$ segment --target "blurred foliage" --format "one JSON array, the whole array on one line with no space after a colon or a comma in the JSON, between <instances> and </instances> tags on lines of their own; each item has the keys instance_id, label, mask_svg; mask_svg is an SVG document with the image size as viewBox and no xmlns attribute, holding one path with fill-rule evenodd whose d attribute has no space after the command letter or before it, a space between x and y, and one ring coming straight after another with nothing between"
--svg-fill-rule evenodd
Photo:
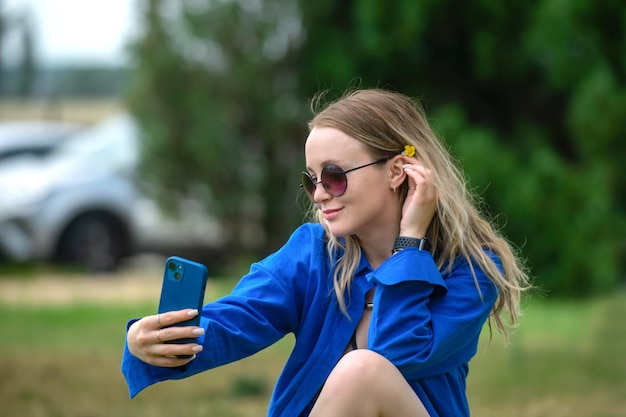
<instances>
[{"instance_id":1,"label":"blurred foliage","mask_svg":"<svg viewBox=\"0 0 626 417\"><path fill-rule=\"evenodd\" d=\"M135 44L136 70L129 96L131 108L145 130L145 172L161 185L165 195L205 192L212 208L233 231L234 249L245 247L245 242L264 242L263 250L274 250L299 221L300 212L294 208L306 120L306 100L322 88L338 93L350 86L391 88L422 99L433 125L465 168L470 186L484 199L485 205L509 238L527 256L538 285L555 295L580 296L608 291L624 280L626 252L626 183L622 177L625 164L626 101L626 5L617 0L598 3L590 0L517 2L445 0L396 0L299 1L299 9L289 0L227 1L145 1L145 34Z\"/></svg>"},{"instance_id":2,"label":"blurred foliage","mask_svg":"<svg viewBox=\"0 0 626 417\"><path fill-rule=\"evenodd\" d=\"M626 5L619 1L593 2L588 0L519 2L477 1L424 1L400 0L391 4L378 0L302 2L304 24L309 34L302 52L302 81L309 81L304 91L308 96L321 87L342 87L356 81L365 86L382 86L427 99L424 103L433 123L464 166L471 186L485 199L487 209L496 217L505 234L524 251L539 285L552 294L578 296L611 290L623 277L626 254L626 183L622 178L626 155L626 44Z\"/></svg>"},{"instance_id":3,"label":"blurred foliage","mask_svg":"<svg viewBox=\"0 0 626 417\"><path fill-rule=\"evenodd\" d=\"M240 249L263 251L280 243L299 214L293 208L297 174L303 146L302 105L297 98L296 73L290 57L298 41L300 27L297 20L289 21L297 7L290 1L274 2L262 8L247 3L149 0L144 2L146 32L134 46L136 73L128 93L129 107L144 130L143 149L145 153L143 173L161 187L161 200L172 209L177 199L187 195L200 197L209 202L212 211L231 232L229 246L235 254Z\"/></svg>"},{"instance_id":4,"label":"blurred foliage","mask_svg":"<svg viewBox=\"0 0 626 417\"><path fill-rule=\"evenodd\" d=\"M31 95L35 82L35 60L34 35L34 28L32 20L27 12L14 13L10 14L6 12L3 7L3 2L0 0L0 52L4 49L6 40L10 35L15 34L19 39L19 55L15 65L18 70L14 82L14 93L21 98L26 98ZM3 94L7 83L5 79L6 75L6 68L5 57L0 53L0 98Z\"/></svg>"},{"instance_id":5,"label":"blurred foliage","mask_svg":"<svg viewBox=\"0 0 626 417\"><path fill-rule=\"evenodd\" d=\"M272 381L271 381L264 377L256 375L242 375L234 378L232 382L232 386L231 390L234 397L260 397L265 398L272 390Z\"/></svg>"}]
</instances>

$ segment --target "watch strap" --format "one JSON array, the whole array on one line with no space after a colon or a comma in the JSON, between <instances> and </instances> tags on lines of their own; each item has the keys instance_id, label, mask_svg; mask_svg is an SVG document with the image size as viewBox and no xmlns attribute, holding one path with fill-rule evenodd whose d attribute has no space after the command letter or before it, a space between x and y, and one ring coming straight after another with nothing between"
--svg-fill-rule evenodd
<instances>
[{"instance_id":1,"label":"watch strap","mask_svg":"<svg viewBox=\"0 0 626 417\"><path fill-rule=\"evenodd\" d=\"M416 238L401 236L396 238L392 251L392 254L397 252L406 248L416 248L422 250L430 251L431 247L429 240L425 237L421 238Z\"/></svg>"}]
</instances>

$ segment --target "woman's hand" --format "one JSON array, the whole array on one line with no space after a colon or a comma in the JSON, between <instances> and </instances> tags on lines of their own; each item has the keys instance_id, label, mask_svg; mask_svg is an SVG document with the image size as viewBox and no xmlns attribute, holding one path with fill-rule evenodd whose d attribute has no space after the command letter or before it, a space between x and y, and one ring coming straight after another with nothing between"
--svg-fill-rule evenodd
<instances>
[{"instance_id":1,"label":"woman's hand","mask_svg":"<svg viewBox=\"0 0 626 417\"><path fill-rule=\"evenodd\" d=\"M402 167L408 178L409 184L409 188L407 196L402 209L402 217L400 225L400 236L420 238L425 237L429 226L435 214L437 203L437 192L432 180L433 176L433 172L425 167L420 161L415 158L404 157L406 163Z\"/></svg>"},{"instance_id":2,"label":"woman's hand","mask_svg":"<svg viewBox=\"0 0 626 417\"><path fill-rule=\"evenodd\" d=\"M181 326L167 327L190 319L199 313L194 309L185 309L145 317L132 324L127 333L127 342L130 352L139 359L149 364L164 367L176 367L184 365L194 359L196 354L202 350L202 346L194 343L184 344L170 344L164 342L185 338L195 338L204 333L204 329L194 326ZM192 357L181 359L175 355L192 355Z\"/></svg>"}]
</instances>

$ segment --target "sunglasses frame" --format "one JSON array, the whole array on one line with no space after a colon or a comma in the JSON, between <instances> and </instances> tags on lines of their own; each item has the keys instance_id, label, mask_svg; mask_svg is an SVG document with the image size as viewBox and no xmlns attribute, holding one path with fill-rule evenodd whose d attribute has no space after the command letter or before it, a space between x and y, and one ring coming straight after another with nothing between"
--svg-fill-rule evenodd
<instances>
[{"instance_id":1,"label":"sunglasses frame","mask_svg":"<svg viewBox=\"0 0 626 417\"><path fill-rule=\"evenodd\" d=\"M334 197L338 197L342 195L346 192L348 185L347 173L354 171L377 164L386 162L391 158L384 158L353 168L345 170L335 164L328 164L323 167L320 176L320 181L314 181L310 174L304 170L301 174L301 182L300 186L311 201L314 201L314 193L320 183L327 193ZM328 167L336 167L340 170L327 175L343 175L343 179L342 183L344 184L343 190L339 193L334 193L329 190L330 186L327 186L324 182L324 174ZM311 186L309 191L305 183Z\"/></svg>"}]
</instances>

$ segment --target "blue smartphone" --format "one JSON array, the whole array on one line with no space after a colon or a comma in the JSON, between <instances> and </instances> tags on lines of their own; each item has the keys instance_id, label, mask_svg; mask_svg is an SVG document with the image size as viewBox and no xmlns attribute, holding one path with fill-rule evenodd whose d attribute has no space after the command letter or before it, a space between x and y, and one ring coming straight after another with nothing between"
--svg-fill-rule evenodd
<instances>
[{"instance_id":1,"label":"blue smartphone","mask_svg":"<svg viewBox=\"0 0 626 417\"><path fill-rule=\"evenodd\" d=\"M158 310L159 314L171 311L191 308L200 311L203 305L206 286L208 278L208 271L205 265L191 260L175 256L171 256L166 260L161 293ZM174 326L198 326L200 322L200 313L198 315L186 321L174 324ZM166 342L179 344L194 343L197 338L184 338ZM181 358L191 357L191 355L185 356L181 354Z\"/></svg>"}]
</instances>

